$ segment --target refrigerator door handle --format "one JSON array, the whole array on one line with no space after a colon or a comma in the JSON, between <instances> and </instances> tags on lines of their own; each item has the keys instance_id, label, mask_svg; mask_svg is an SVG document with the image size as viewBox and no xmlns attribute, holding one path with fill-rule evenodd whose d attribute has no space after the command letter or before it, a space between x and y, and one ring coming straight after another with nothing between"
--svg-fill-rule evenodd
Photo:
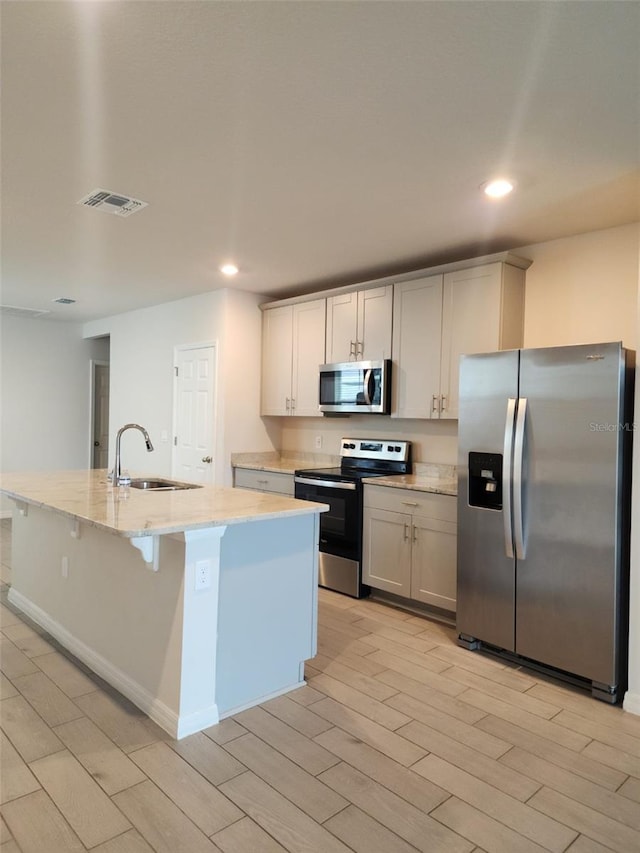
<instances>
[{"instance_id":1,"label":"refrigerator door handle","mask_svg":"<svg viewBox=\"0 0 640 853\"><path fill-rule=\"evenodd\" d=\"M518 403L515 432L514 451L513 496L514 522L514 534L517 559L525 559L523 506L523 462L525 431L527 407L527 398L519 398Z\"/></svg>"},{"instance_id":2,"label":"refrigerator door handle","mask_svg":"<svg viewBox=\"0 0 640 853\"><path fill-rule=\"evenodd\" d=\"M514 558L512 523L511 490L511 481L513 446L514 428L516 405L516 398L509 398L508 402L505 426L503 456L503 481L502 485L503 497L503 515L504 533L505 553L508 558Z\"/></svg>"}]
</instances>

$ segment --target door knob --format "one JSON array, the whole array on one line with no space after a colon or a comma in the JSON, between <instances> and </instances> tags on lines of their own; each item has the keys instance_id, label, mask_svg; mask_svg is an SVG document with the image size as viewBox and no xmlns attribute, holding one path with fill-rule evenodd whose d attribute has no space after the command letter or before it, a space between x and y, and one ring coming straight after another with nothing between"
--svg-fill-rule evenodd
<instances>
[{"instance_id":1,"label":"door knob","mask_svg":"<svg viewBox=\"0 0 640 853\"><path fill-rule=\"evenodd\" d=\"M212 457L210 456L206 456L202 458L202 462L205 463L211 463L212 461Z\"/></svg>"}]
</instances>

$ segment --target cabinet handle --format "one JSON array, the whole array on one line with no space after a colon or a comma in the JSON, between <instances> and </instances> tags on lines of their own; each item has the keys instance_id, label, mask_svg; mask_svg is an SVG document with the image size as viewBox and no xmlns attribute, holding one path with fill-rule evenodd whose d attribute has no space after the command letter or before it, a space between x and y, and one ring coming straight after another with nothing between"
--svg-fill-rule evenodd
<instances>
[{"instance_id":1,"label":"cabinet handle","mask_svg":"<svg viewBox=\"0 0 640 853\"><path fill-rule=\"evenodd\" d=\"M408 523L404 523L404 541L408 541L409 539L409 525Z\"/></svg>"},{"instance_id":2,"label":"cabinet handle","mask_svg":"<svg viewBox=\"0 0 640 853\"><path fill-rule=\"evenodd\" d=\"M295 398L291 398L291 406L290 406L292 413L295 408L295 404L296 404Z\"/></svg>"},{"instance_id":3,"label":"cabinet handle","mask_svg":"<svg viewBox=\"0 0 640 853\"><path fill-rule=\"evenodd\" d=\"M350 340L350 359L353 358L355 359L357 354L356 351L356 342L352 340L351 342Z\"/></svg>"},{"instance_id":4,"label":"cabinet handle","mask_svg":"<svg viewBox=\"0 0 640 853\"><path fill-rule=\"evenodd\" d=\"M286 403L285 405L286 411L289 411L290 409L290 399L288 396L286 399Z\"/></svg>"},{"instance_id":5,"label":"cabinet handle","mask_svg":"<svg viewBox=\"0 0 640 853\"><path fill-rule=\"evenodd\" d=\"M268 479L257 479L257 483L265 485L268 484Z\"/></svg>"},{"instance_id":6,"label":"cabinet handle","mask_svg":"<svg viewBox=\"0 0 640 853\"><path fill-rule=\"evenodd\" d=\"M356 357L358 357L362 358L364 353L364 342L362 341L356 341Z\"/></svg>"},{"instance_id":7,"label":"cabinet handle","mask_svg":"<svg viewBox=\"0 0 640 853\"><path fill-rule=\"evenodd\" d=\"M441 413L446 411L447 409L447 404L448 398L445 394L441 396L440 411Z\"/></svg>"},{"instance_id":8,"label":"cabinet handle","mask_svg":"<svg viewBox=\"0 0 640 853\"><path fill-rule=\"evenodd\" d=\"M414 525L412 525L413 534L412 539L413 543L417 542L417 527Z\"/></svg>"},{"instance_id":9,"label":"cabinet handle","mask_svg":"<svg viewBox=\"0 0 640 853\"><path fill-rule=\"evenodd\" d=\"M439 413L440 409L439 408L440 403L439 401L440 399L438 395L432 395L432 413Z\"/></svg>"},{"instance_id":10,"label":"cabinet handle","mask_svg":"<svg viewBox=\"0 0 640 853\"><path fill-rule=\"evenodd\" d=\"M415 507L419 506L418 502L408 501L401 501L402 504L406 506L410 506Z\"/></svg>"}]
</instances>

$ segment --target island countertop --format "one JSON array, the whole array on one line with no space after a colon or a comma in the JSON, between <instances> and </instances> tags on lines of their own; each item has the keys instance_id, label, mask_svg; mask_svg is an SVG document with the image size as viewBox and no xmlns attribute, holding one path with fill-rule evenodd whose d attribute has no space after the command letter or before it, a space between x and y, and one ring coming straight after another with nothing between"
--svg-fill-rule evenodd
<instances>
[{"instance_id":1,"label":"island countertop","mask_svg":"<svg viewBox=\"0 0 640 853\"><path fill-rule=\"evenodd\" d=\"M152 491L114 488L107 480L107 471L103 469L48 472L2 473L0 492L21 503L50 509L77 521L129 538L151 535L167 534L190 530L322 512L328 509L326 505L278 495L225 487L206 485L196 488L171 491Z\"/></svg>"}]
</instances>

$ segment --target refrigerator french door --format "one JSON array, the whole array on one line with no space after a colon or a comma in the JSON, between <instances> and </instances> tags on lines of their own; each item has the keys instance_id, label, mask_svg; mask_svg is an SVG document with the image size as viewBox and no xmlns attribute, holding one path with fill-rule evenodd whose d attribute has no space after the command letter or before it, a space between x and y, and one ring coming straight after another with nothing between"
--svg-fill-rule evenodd
<instances>
[{"instance_id":1,"label":"refrigerator french door","mask_svg":"<svg viewBox=\"0 0 640 853\"><path fill-rule=\"evenodd\" d=\"M592 695L615 703L625 686L628 607L629 516L632 419L631 397L634 354L617 343L510 351L462 357L460 370L457 625L460 644L469 648L489 647L532 664L552 668L557 674L591 683Z\"/></svg>"}]
</instances>

